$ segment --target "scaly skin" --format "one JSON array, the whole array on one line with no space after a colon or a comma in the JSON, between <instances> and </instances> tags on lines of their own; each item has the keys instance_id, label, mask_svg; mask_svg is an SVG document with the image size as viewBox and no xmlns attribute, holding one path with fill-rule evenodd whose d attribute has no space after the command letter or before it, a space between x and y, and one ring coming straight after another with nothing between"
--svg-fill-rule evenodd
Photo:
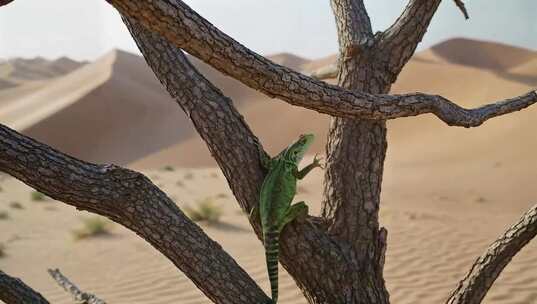
<instances>
[{"instance_id":1,"label":"scaly skin","mask_svg":"<svg viewBox=\"0 0 537 304\"><path fill-rule=\"evenodd\" d=\"M296 193L297 180L303 178L312 170L317 167L321 167L319 160L316 155L314 161L303 169L299 171L298 166L306 151L314 140L314 135L308 134L306 135L301 135L299 139L284 150L272 159L263 154L261 158L263 165L268 171L261 188L260 195L259 212L261 220L267 267L271 286L272 298L272 303L276 304L278 297L278 267L279 245L279 236L286 224L298 217L306 217L308 212L308 208L304 201L291 205L293 199ZM256 212L252 209L252 213Z\"/></svg>"}]
</instances>

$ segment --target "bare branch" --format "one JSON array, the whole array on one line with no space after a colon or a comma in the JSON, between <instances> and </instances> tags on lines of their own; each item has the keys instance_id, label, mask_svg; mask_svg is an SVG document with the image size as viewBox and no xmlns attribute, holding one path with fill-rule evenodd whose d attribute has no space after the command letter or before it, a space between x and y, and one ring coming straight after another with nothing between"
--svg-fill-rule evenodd
<instances>
[{"instance_id":1,"label":"bare branch","mask_svg":"<svg viewBox=\"0 0 537 304\"><path fill-rule=\"evenodd\" d=\"M461 11L463 14L466 20L470 18L467 10L463 1L461 0L454 0L454 1L457 6Z\"/></svg>"},{"instance_id":2,"label":"bare branch","mask_svg":"<svg viewBox=\"0 0 537 304\"><path fill-rule=\"evenodd\" d=\"M0 300L8 304L49 304L49 302L39 293L35 291L21 280L20 279L11 277L5 273L0 270Z\"/></svg>"},{"instance_id":3,"label":"bare branch","mask_svg":"<svg viewBox=\"0 0 537 304\"><path fill-rule=\"evenodd\" d=\"M106 302L100 299L93 294L87 293L82 291L66 277L61 273L59 269L48 269L48 272L53 279L66 291L71 294L76 302L82 304L106 304Z\"/></svg>"},{"instance_id":4,"label":"bare branch","mask_svg":"<svg viewBox=\"0 0 537 304\"><path fill-rule=\"evenodd\" d=\"M79 209L86 210L105 216L137 233L167 257L180 269L215 303L227 303L231 297L235 303L261 303L268 299L264 293L240 266L224 251L220 245L209 238L198 226L188 219L172 200L146 177L140 173L112 165L97 165L81 161L64 154L4 126L0 124L0 170L9 174L36 189L57 200L62 201Z\"/></svg>"},{"instance_id":5,"label":"bare branch","mask_svg":"<svg viewBox=\"0 0 537 304\"><path fill-rule=\"evenodd\" d=\"M457 126L469 128L479 126L489 119L506 114L521 110L530 106L537 102L537 91L532 91L528 93L517 97L496 102L472 109L465 109L445 98L437 95L429 95L420 93L403 95L386 95L386 98L393 100L385 104L386 118L391 119L399 117L412 116L429 113L433 114L450 126ZM392 113L393 108L397 109Z\"/></svg>"},{"instance_id":6,"label":"bare branch","mask_svg":"<svg viewBox=\"0 0 537 304\"><path fill-rule=\"evenodd\" d=\"M259 152L262 148L257 138L250 129L240 113L236 110L230 98L225 96L201 74L196 69L189 61L181 49L176 47L156 33L151 32L133 19L124 17L123 20L152 70L170 94L191 120L200 135L207 145L228 180L231 188L243 210L249 212L257 202L258 191L257 184L261 184L264 178L260 165ZM247 175L251 185L247 187L244 183L244 179ZM255 201L251 202L250 197L256 197Z\"/></svg>"},{"instance_id":7,"label":"bare branch","mask_svg":"<svg viewBox=\"0 0 537 304\"><path fill-rule=\"evenodd\" d=\"M388 67L392 75L392 81L394 83L399 73L414 53L416 48L423 38L428 28L430 23L442 0L410 0L406 8L391 27L390 27L381 35L378 50L381 54L381 58L388 58Z\"/></svg>"},{"instance_id":8,"label":"bare branch","mask_svg":"<svg viewBox=\"0 0 537 304\"><path fill-rule=\"evenodd\" d=\"M528 211L523 216L517 223L512 226L499 238L493 243L481 257L477 259L470 271L453 292L447 302L450 304L479 304L486 295L488 291L502 271L519 251L537 235L537 204Z\"/></svg>"}]
</instances>

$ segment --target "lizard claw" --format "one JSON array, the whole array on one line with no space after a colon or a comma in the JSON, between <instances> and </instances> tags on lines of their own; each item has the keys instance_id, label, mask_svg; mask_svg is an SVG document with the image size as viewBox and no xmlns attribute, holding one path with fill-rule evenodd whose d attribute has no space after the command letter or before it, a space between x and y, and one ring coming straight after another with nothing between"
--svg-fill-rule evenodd
<instances>
[{"instance_id":1,"label":"lizard claw","mask_svg":"<svg viewBox=\"0 0 537 304\"><path fill-rule=\"evenodd\" d=\"M316 166L324 170L325 169L325 165L321 164L321 160L323 160L323 158L322 157L318 157L318 154L315 154L313 162Z\"/></svg>"}]
</instances>

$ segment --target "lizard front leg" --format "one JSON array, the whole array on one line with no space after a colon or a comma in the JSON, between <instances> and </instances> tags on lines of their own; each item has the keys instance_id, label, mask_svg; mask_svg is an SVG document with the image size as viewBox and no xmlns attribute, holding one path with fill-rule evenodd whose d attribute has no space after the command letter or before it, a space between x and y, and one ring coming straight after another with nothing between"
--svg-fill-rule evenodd
<instances>
[{"instance_id":1,"label":"lizard front leg","mask_svg":"<svg viewBox=\"0 0 537 304\"><path fill-rule=\"evenodd\" d=\"M316 154L312 163L308 165L301 170L299 171L297 168L293 173L293 174L296 178L300 180L302 179L311 171L316 167L323 168L323 167L320 162L321 160L322 159L317 157L319 156Z\"/></svg>"}]
</instances>

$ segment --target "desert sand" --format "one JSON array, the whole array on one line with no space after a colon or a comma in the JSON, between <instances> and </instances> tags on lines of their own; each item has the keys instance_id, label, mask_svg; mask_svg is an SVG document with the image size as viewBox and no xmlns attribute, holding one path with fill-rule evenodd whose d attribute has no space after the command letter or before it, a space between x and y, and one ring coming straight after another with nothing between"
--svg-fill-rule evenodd
<instances>
[{"instance_id":1,"label":"desert sand","mask_svg":"<svg viewBox=\"0 0 537 304\"><path fill-rule=\"evenodd\" d=\"M492 120L475 129L449 128L432 115L389 121L389 145L383 186L381 222L389 231L385 278L393 303L442 303L473 262L495 238L537 201L534 185L537 180L537 136L534 131L537 118L537 108L530 109ZM150 84L141 58L115 50L94 62L57 77L24 82L0 91L0 121L31 135L38 134L61 150L70 147L80 157L92 161L128 164L144 172L182 207L195 207L201 200L209 198L224 211L219 224L211 225L200 223L205 231L222 245L268 293L269 289L262 247L233 198L224 178L215 167L206 147L197 137L180 111L165 95L154 78ZM57 267L84 290L96 293L110 303L210 303L192 283L165 258L132 232L115 224L109 236L74 241L73 232L82 225L82 219L93 216L52 200L33 201L31 189L10 177L3 177L0 182L0 211L8 212L8 218L0 221L0 243L5 244L6 257L0 258L0 269L22 279L41 292L53 303L71 303L70 297L49 278L46 269ZM406 67L393 88L394 93L421 91L443 95L467 107L522 94L537 87L537 53L496 43L458 39L448 41L418 53ZM237 106L269 152L276 153L302 132L314 132L319 139L310 152L324 152L324 139L329 122L328 117L265 97L197 62L197 66L228 95L233 97ZM534 239L507 267L489 293L484 303L533 303L537 301L537 243ZM322 171L316 171L301 182L297 200L306 200L313 215L319 212L322 187ZM307 72L333 63L335 56L312 61L287 54L271 56L276 61ZM280 279L281 303L306 303L292 279L283 272ZM35 109L44 108L40 117L30 113L5 110L16 106L18 97L35 102ZM99 111L100 122L118 120L117 124L100 129L86 124L89 111ZM88 142L70 143L61 132L71 132L72 139L89 130L96 130ZM120 132L131 132L142 137L137 141ZM140 123L139 115L147 115L148 124ZM480 53L480 60L470 60L466 57ZM153 111L160 113L163 121L156 121ZM77 86L81 81L89 85L87 90ZM13 208L11 202L19 202L23 209ZM75 120L67 121L73 113L79 113ZM11 90L10 100L1 97ZM59 105L53 110L48 107L57 101ZM162 138L150 133L163 131ZM129 150L118 153L122 144Z\"/></svg>"}]
</instances>

